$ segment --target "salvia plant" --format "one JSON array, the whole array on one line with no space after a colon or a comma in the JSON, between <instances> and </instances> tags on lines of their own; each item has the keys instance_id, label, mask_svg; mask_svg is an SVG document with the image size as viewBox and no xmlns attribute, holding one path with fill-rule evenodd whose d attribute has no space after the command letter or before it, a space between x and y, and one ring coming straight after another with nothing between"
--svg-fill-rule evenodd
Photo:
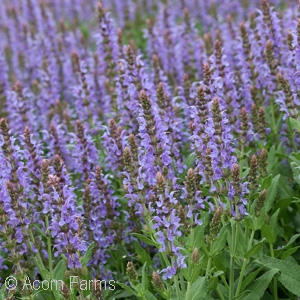
<instances>
[{"instance_id":1,"label":"salvia plant","mask_svg":"<svg viewBox=\"0 0 300 300\"><path fill-rule=\"evenodd\" d=\"M300 5L297 1L263 0L102 0L1 0L0 10L0 300L126 299L159 300L259 300L300 299Z\"/></svg>"}]
</instances>

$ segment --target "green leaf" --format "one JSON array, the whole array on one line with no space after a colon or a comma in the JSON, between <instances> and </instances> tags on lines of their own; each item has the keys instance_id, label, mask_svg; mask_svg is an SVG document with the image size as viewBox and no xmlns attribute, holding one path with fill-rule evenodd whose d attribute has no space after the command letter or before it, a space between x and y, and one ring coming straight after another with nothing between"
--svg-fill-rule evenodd
<instances>
[{"instance_id":1,"label":"green leaf","mask_svg":"<svg viewBox=\"0 0 300 300\"><path fill-rule=\"evenodd\" d=\"M57 286L55 285L52 290L55 300L59 300L62 298L59 291L60 286L60 282L58 281L64 281L64 276L66 269L66 261L64 258L60 260L54 269L52 274L53 278L51 279L57 280Z\"/></svg>"},{"instance_id":2,"label":"green leaf","mask_svg":"<svg viewBox=\"0 0 300 300\"><path fill-rule=\"evenodd\" d=\"M130 287L123 283L119 282L117 282L117 284L132 295L137 296L139 295L135 292L135 290L134 290Z\"/></svg>"},{"instance_id":3,"label":"green leaf","mask_svg":"<svg viewBox=\"0 0 300 300\"><path fill-rule=\"evenodd\" d=\"M201 277L192 284L189 295L190 295L189 300L207 300L208 297L209 285L208 279L205 277Z\"/></svg>"},{"instance_id":4,"label":"green leaf","mask_svg":"<svg viewBox=\"0 0 300 300\"><path fill-rule=\"evenodd\" d=\"M275 213L271 216L270 221L270 227L271 225L272 232L274 239L274 244L275 242L277 237L278 231L278 217L280 210L281 209L277 209Z\"/></svg>"},{"instance_id":5,"label":"green leaf","mask_svg":"<svg viewBox=\"0 0 300 300\"><path fill-rule=\"evenodd\" d=\"M147 290L145 293L144 297L145 296L144 300L145 299L150 300L157 300L157 299L151 292Z\"/></svg>"},{"instance_id":6,"label":"green leaf","mask_svg":"<svg viewBox=\"0 0 300 300\"><path fill-rule=\"evenodd\" d=\"M95 242L92 242L88 247L87 251L86 252L81 260L81 262L82 266L86 266L90 260L93 253L94 245L95 247Z\"/></svg>"},{"instance_id":7,"label":"green leaf","mask_svg":"<svg viewBox=\"0 0 300 300\"><path fill-rule=\"evenodd\" d=\"M53 279L60 280L64 281L64 276L66 269L66 263L65 259L61 259L58 263L53 271Z\"/></svg>"},{"instance_id":8,"label":"green leaf","mask_svg":"<svg viewBox=\"0 0 300 300\"><path fill-rule=\"evenodd\" d=\"M288 120L287 120L291 128L297 131L298 132L300 132L300 124L298 119L296 119L289 117Z\"/></svg>"},{"instance_id":9,"label":"green leaf","mask_svg":"<svg viewBox=\"0 0 300 300\"><path fill-rule=\"evenodd\" d=\"M190 277L189 275L187 280L192 283L196 281L199 276L201 270L203 265L204 257L203 255L200 259L199 263L195 265L196 264L193 264L193 268ZM185 268L184 270L186 270Z\"/></svg>"},{"instance_id":10,"label":"green leaf","mask_svg":"<svg viewBox=\"0 0 300 300\"><path fill-rule=\"evenodd\" d=\"M299 164L300 162L300 152L295 153L294 151L292 154L292 155L291 159L295 162Z\"/></svg>"},{"instance_id":11,"label":"green leaf","mask_svg":"<svg viewBox=\"0 0 300 300\"><path fill-rule=\"evenodd\" d=\"M254 218L253 226L255 231L260 230L261 230L263 225L264 225L265 220L265 216L264 209L263 207L262 211L261 211L259 216ZM254 210L254 208L252 211L253 214ZM254 203L253 203L254 205L256 204Z\"/></svg>"},{"instance_id":12,"label":"green leaf","mask_svg":"<svg viewBox=\"0 0 300 300\"><path fill-rule=\"evenodd\" d=\"M87 39L89 38L89 28L87 24L85 23L81 23L79 26L80 29L82 34L86 40Z\"/></svg>"},{"instance_id":13,"label":"green leaf","mask_svg":"<svg viewBox=\"0 0 300 300\"><path fill-rule=\"evenodd\" d=\"M269 174L276 166L278 162L278 157L276 157L276 149L274 145L273 145L268 152L268 156L267 161L268 159L267 168Z\"/></svg>"},{"instance_id":14,"label":"green leaf","mask_svg":"<svg viewBox=\"0 0 300 300\"><path fill-rule=\"evenodd\" d=\"M202 225L198 225L192 229L190 235L189 233L188 241L187 245L192 249L196 248L195 247L199 248L205 245L204 232L206 225L207 227L208 221L208 214L204 214L204 215L202 218L203 223Z\"/></svg>"},{"instance_id":15,"label":"green leaf","mask_svg":"<svg viewBox=\"0 0 300 300\"><path fill-rule=\"evenodd\" d=\"M77 298L75 294L71 294L70 296L70 300L77 300Z\"/></svg>"},{"instance_id":16,"label":"green leaf","mask_svg":"<svg viewBox=\"0 0 300 300\"><path fill-rule=\"evenodd\" d=\"M218 235L212 245L211 250L211 254L212 256L217 255L222 251L226 243L227 237L227 232L230 225L228 222L220 231Z\"/></svg>"},{"instance_id":17,"label":"green leaf","mask_svg":"<svg viewBox=\"0 0 300 300\"><path fill-rule=\"evenodd\" d=\"M3 284L1 289L0 292L0 300L5 300L6 298L6 288L5 284Z\"/></svg>"},{"instance_id":18,"label":"green leaf","mask_svg":"<svg viewBox=\"0 0 300 300\"><path fill-rule=\"evenodd\" d=\"M287 244L279 249L275 249L274 252L276 254L276 258L277 257L284 252L284 251L289 249L293 244L300 236L300 234L297 234L293 235L290 239Z\"/></svg>"},{"instance_id":19,"label":"green leaf","mask_svg":"<svg viewBox=\"0 0 300 300\"><path fill-rule=\"evenodd\" d=\"M267 289L275 274L278 273L278 269L271 269L258 278L251 284L248 286L248 290L251 291L251 292L246 295L241 299L243 300L260 300L263 296L266 289Z\"/></svg>"},{"instance_id":20,"label":"green leaf","mask_svg":"<svg viewBox=\"0 0 300 300\"><path fill-rule=\"evenodd\" d=\"M267 243L273 244L276 242L278 231L278 227L277 220L280 209L278 209L272 216L270 219L270 225L264 224L262 228L262 236L269 242Z\"/></svg>"},{"instance_id":21,"label":"green leaf","mask_svg":"<svg viewBox=\"0 0 300 300\"><path fill-rule=\"evenodd\" d=\"M272 175L267 176L269 177L264 178L262 183L261 186L261 190L266 189L268 189L271 185L272 179Z\"/></svg>"},{"instance_id":22,"label":"green leaf","mask_svg":"<svg viewBox=\"0 0 300 300\"><path fill-rule=\"evenodd\" d=\"M34 298L36 300L44 300L53 299L53 297L50 291L42 290L35 293ZM58 291L58 295L57 298L54 299L60 300L64 300L65 298L61 295L59 293Z\"/></svg>"},{"instance_id":23,"label":"green leaf","mask_svg":"<svg viewBox=\"0 0 300 300\"><path fill-rule=\"evenodd\" d=\"M247 274L247 275L244 279L242 283L242 288L240 289L244 290L245 290L245 289L248 285L254 281L257 276L261 271L264 268L262 267L261 267L257 269L253 272L249 274Z\"/></svg>"},{"instance_id":24,"label":"green leaf","mask_svg":"<svg viewBox=\"0 0 300 300\"><path fill-rule=\"evenodd\" d=\"M226 270L229 266L229 261L227 256L226 258L226 253L221 252L219 255L215 255L213 258L213 262L217 269L222 271L225 272L226 272Z\"/></svg>"},{"instance_id":25,"label":"green leaf","mask_svg":"<svg viewBox=\"0 0 300 300\"><path fill-rule=\"evenodd\" d=\"M132 294L125 290L122 291L121 290L119 294L114 294L114 298L112 299L126 299L130 297L131 297Z\"/></svg>"},{"instance_id":26,"label":"green leaf","mask_svg":"<svg viewBox=\"0 0 300 300\"><path fill-rule=\"evenodd\" d=\"M187 166L187 169L191 168L193 166L196 156L195 152L194 154L190 154L185 160L183 163Z\"/></svg>"},{"instance_id":27,"label":"green leaf","mask_svg":"<svg viewBox=\"0 0 300 300\"><path fill-rule=\"evenodd\" d=\"M287 213L289 214L287 210L288 206L290 206L290 205L292 201L292 199L290 195L289 198L281 198L279 199L274 207L274 210L277 210L279 207L281 210L281 214L283 213Z\"/></svg>"},{"instance_id":28,"label":"green leaf","mask_svg":"<svg viewBox=\"0 0 300 300\"><path fill-rule=\"evenodd\" d=\"M291 162L291 168L293 173L293 177L296 182L300 185L300 168L299 164L295 163L296 162Z\"/></svg>"},{"instance_id":29,"label":"green leaf","mask_svg":"<svg viewBox=\"0 0 300 300\"><path fill-rule=\"evenodd\" d=\"M286 274L299 281L300 281L300 267L299 265L294 263L287 260L283 261L278 259L269 257L265 255L260 259L256 261L258 262L269 269L275 268L280 270L281 272Z\"/></svg>"},{"instance_id":30,"label":"green leaf","mask_svg":"<svg viewBox=\"0 0 300 300\"><path fill-rule=\"evenodd\" d=\"M274 239L274 238L272 234L272 230L270 226L271 225L264 224L262 227L261 233L262 231L262 236L266 239L268 243L272 243L271 244L275 242Z\"/></svg>"},{"instance_id":31,"label":"green leaf","mask_svg":"<svg viewBox=\"0 0 300 300\"><path fill-rule=\"evenodd\" d=\"M252 231L254 228L254 220L250 214L244 217L244 221L245 225L251 229Z\"/></svg>"},{"instance_id":32,"label":"green leaf","mask_svg":"<svg viewBox=\"0 0 300 300\"><path fill-rule=\"evenodd\" d=\"M230 298L229 297L228 293L229 291L227 287L226 287L222 284L218 283L218 288L220 292L224 297L226 299Z\"/></svg>"},{"instance_id":33,"label":"green leaf","mask_svg":"<svg viewBox=\"0 0 300 300\"><path fill-rule=\"evenodd\" d=\"M245 236L242 230L238 230L238 235L236 248L237 254L241 255L245 255L244 254L247 250L247 246L245 242L244 243L245 237Z\"/></svg>"},{"instance_id":34,"label":"green leaf","mask_svg":"<svg viewBox=\"0 0 300 300\"><path fill-rule=\"evenodd\" d=\"M277 195L279 179L280 179L280 175L277 175L277 176L273 178L270 188L268 190L266 202L264 208L265 208L265 212L268 212L273 206L275 199L276 195Z\"/></svg>"},{"instance_id":35,"label":"green leaf","mask_svg":"<svg viewBox=\"0 0 300 300\"><path fill-rule=\"evenodd\" d=\"M247 291L244 291L240 294L232 298L232 300L240 300L241 299L250 293L252 292L249 290L245 290Z\"/></svg>"},{"instance_id":36,"label":"green leaf","mask_svg":"<svg viewBox=\"0 0 300 300\"><path fill-rule=\"evenodd\" d=\"M211 277L209 281L209 293L215 291L217 287L219 280L217 277Z\"/></svg>"},{"instance_id":37,"label":"green leaf","mask_svg":"<svg viewBox=\"0 0 300 300\"><path fill-rule=\"evenodd\" d=\"M65 298L61 296L60 292L56 287L56 285L54 288L53 286L52 292L54 296L55 300L61 300ZM57 284L57 286L59 286L60 289L60 285Z\"/></svg>"},{"instance_id":38,"label":"green leaf","mask_svg":"<svg viewBox=\"0 0 300 300\"><path fill-rule=\"evenodd\" d=\"M33 225L34 227L42 237L47 238L47 237L43 231L43 230L40 229L39 226L38 226L35 224Z\"/></svg>"},{"instance_id":39,"label":"green leaf","mask_svg":"<svg viewBox=\"0 0 300 300\"><path fill-rule=\"evenodd\" d=\"M144 291L147 291L148 287L148 277L146 271L146 264L148 263L144 263L142 270L142 287Z\"/></svg>"},{"instance_id":40,"label":"green leaf","mask_svg":"<svg viewBox=\"0 0 300 300\"><path fill-rule=\"evenodd\" d=\"M143 249L139 243L140 242L135 242L134 245L135 251L138 256L140 256L140 259L136 259L138 260L142 263L146 262L148 266L151 266L152 262L151 263L151 259L149 255L145 249Z\"/></svg>"},{"instance_id":41,"label":"green leaf","mask_svg":"<svg viewBox=\"0 0 300 300\"><path fill-rule=\"evenodd\" d=\"M263 240L252 246L252 248L248 251L247 252L244 257L246 258L244 259L249 259L251 257L255 255L259 252L262 247L265 240L264 238Z\"/></svg>"},{"instance_id":42,"label":"green leaf","mask_svg":"<svg viewBox=\"0 0 300 300\"><path fill-rule=\"evenodd\" d=\"M224 272L220 270L218 271L217 271L213 273L213 277L217 277L223 274L224 274Z\"/></svg>"},{"instance_id":43,"label":"green leaf","mask_svg":"<svg viewBox=\"0 0 300 300\"><path fill-rule=\"evenodd\" d=\"M160 246L157 242L152 240L153 239L149 239L149 238L144 236L144 235L136 233L131 234L133 235L145 243L149 245L156 246L154 247L159 248Z\"/></svg>"},{"instance_id":44,"label":"green leaf","mask_svg":"<svg viewBox=\"0 0 300 300\"><path fill-rule=\"evenodd\" d=\"M296 252L300 247L300 246L296 246L298 247L294 247L287 250L283 252L283 253L281 257L282 260L284 260Z\"/></svg>"},{"instance_id":45,"label":"green leaf","mask_svg":"<svg viewBox=\"0 0 300 300\"><path fill-rule=\"evenodd\" d=\"M45 280L49 281L51 279L50 277L50 273L47 269L43 268L39 268L39 270L43 280Z\"/></svg>"},{"instance_id":46,"label":"green leaf","mask_svg":"<svg viewBox=\"0 0 300 300\"><path fill-rule=\"evenodd\" d=\"M295 295L300 297L300 281L297 280L283 273L278 277L279 282L284 286L284 287Z\"/></svg>"}]
</instances>

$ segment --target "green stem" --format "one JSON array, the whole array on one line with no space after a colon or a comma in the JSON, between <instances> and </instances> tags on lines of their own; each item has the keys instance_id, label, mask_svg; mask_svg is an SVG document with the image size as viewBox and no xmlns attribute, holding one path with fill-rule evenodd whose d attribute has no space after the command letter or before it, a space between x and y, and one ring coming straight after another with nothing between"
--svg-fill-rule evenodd
<instances>
[{"instance_id":1,"label":"green stem","mask_svg":"<svg viewBox=\"0 0 300 300\"><path fill-rule=\"evenodd\" d=\"M183 277L182 273L179 274L180 285L183 295L186 293L185 281Z\"/></svg>"},{"instance_id":2,"label":"green stem","mask_svg":"<svg viewBox=\"0 0 300 300\"><path fill-rule=\"evenodd\" d=\"M223 273L221 276L221 279L223 283L227 288L229 290L230 287L229 286L226 280L226 278Z\"/></svg>"},{"instance_id":3,"label":"green stem","mask_svg":"<svg viewBox=\"0 0 300 300\"><path fill-rule=\"evenodd\" d=\"M176 291L177 299L182 299L181 294L181 293L178 280L178 275L175 275L174 278L174 282Z\"/></svg>"},{"instance_id":4,"label":"green stem","mask_svg":"<svg viewBox=\"0 0 300 300\"><path fill-rule=\"evenodd\" d=\"M188 282L186 296L185 295L185 300L189 300L190 299L189 294L190 294L191 282Z\"/></svg>"},{"instance_id":5,"label":"green stem","mask_svg":"<svg viewBox=\"0 0 300 300\"><path fill-rule=\"evenodd\" d=\"M218 287L217 288L216 290L221 300L225 300L224 296L223 296Z\"/></svg>"},{"instance_id":6,"label":"green stem","mask_svg":"<svg viewBox=\"0 0 300 300\"><path fill-rule=\"evenodd\" d=\"M39 270L44 269L45 269L42 259L40 255L39 251L37 251L36 256L36 257L38 264L37 266ZM29 230L29 232L30 238L34 246L36 244L35 241L34 234L33 236L32 230ZM31 245L29 244L30 247L33 252Z\"/></svg>"},{"instance_id":7,"label":"green stem","mask_svg":"<svg viewBox=\"0 0 300 300\"><path fill-rule=\"evenodd\" d=\"M290 133L289 136L290 142L292 143L294 151L297 152L297 148L294 137L294 133L293 129L291 125L291 123L288 119L287 125L288 123L288 128Z\"/></svg>"},{"instance_id":8,"label":"green stem","mask_svg":"<svg viewBox=\"0 0 300 300\"><path fill-rule=\"evenodd\" d=\"M47 235L47 245L48 255L49 267L49 271L52 277L53 267L52 250L51 247L51 237L48 233ZM49 219L47 214L46 216L45 222L46 224L46 231L48 231L49 225Z\"/></svg>"},{"instance_id":9,"label":"green stem","mask_svg":"<svg viewBox=\"0 0 300 300\"><path fill-rule=\"evenodd\" d=\"M164 252L161 252L161 257L162 255L163 260L166 264L166 266L172 265L171 264L169 260Z\"/></svg>"},{"instance_id":10,"label":"green stem","mask_svg":"<svg viewBox=\"0 0 300 300\"><path fill-rule=\"evenodd\" d=\"M247 226L245 229L245 240L244 241L246 245L247 242L249 228ZM249 210L246 211L249 212Z\"/></svg>"},{"instance_id":11,"label":"green stem","mask_svg":"<svg viewBox=\"0 0 300 300\"><path fill-rule=\"evenodd\" d=\"M235 205L236 215L236 221L232 226L232 247L230 255L230 281L229 285L230 285L229 295L229 299L231 299L234 295L234 273L235 259L237 243L238 236L239 230L239 225L238 221L239 217L239 212L238 207L239 206Z\"/></svg>"},{"instance_id":12,"label":"green stem","mask_svg":"<svg viewBox=\"0 0 300 300\"><path fill-rule=\"evenodd\" d=\"M271 113L272 119L271 121L272 133L274 140L275 145L278 145L279 141L278 143L278 139L276 125L275 114L274 107L274 103L272 98L270 101Z\"/></svg>"},{"instance_id":13,"label":"green stem","mask_svg":"<svg viewBox=\"0 0 300 300\"><path fill-rule=\"evenodd\" d=\"M243 156L244 158L244 144L242 144L241 147L240 162L239 161L240 165L240 177L242 177L243 169L243 165L244 161Z\"/></svg>"},{"instance_id":14,"label":"green stem","mask_svg":"<svg viewBox=\"0 0 300 300\"><path fill-rule=\"evenodd\" d=\"M230 288L229 293L229 299L233 299L232 298L234 294L234 253L235 235L235 226L233 223L232 228L232 247L230 255L230 273L229 284Z\"/></svg>"},{"instance_id":15,"label":"green stem","mask_svg":"<svg viewBox=\"0 0 300 300\"><path fill-rule=\"evenodd\" d=\"M210 274L211 263L212 259L210 255L209 257L208 260L208 262L206 270L205 277L208 277Z\"/></svg>"},{"instance_id":16,"label":"green stem","mask_svg":"<svg viewBox=\"0 0 300 300\"><path fill-rule=\"evenodd\" d=\"M277 279L275 276L273 279L273 294L274 300L278 300L278 292L277 283ZM274 258L275 258L274 254L273 245L274 244L270 243L270 249L271 257Z\"/></svg>"},{"instance_id":17,"label":"green stem","mask_svg":"<svg viewBox=\"0 0 300 300\"><path fill-rule=\"evenodd\" d=\"M248 259L244 258L242 267L241 271L237 288L236 292L236 296L238 296L240 292L243 280L243 279L247 264L248 264ZM254 237L255 231L256 230L252 230L250 238L247 249L247 251L249 251L252 245Z\"/></svg>"}]
</instances>

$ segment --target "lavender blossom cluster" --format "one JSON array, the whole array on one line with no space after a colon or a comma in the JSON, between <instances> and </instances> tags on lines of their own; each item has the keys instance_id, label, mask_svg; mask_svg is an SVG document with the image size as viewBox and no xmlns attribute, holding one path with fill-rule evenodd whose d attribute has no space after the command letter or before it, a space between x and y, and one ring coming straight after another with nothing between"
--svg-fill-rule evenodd
<instances>
[{"instance_id":1,"label":"lavender blossom cluster","mask_svg":"<svg viewBox=\"0 0 300 300\"><path fill-rule=\"evenodd\" d=\"M0 6L0 212L1 269L11 267L21 275L32 268L33 262L27 258L39 254L41 261L55 260L60 255L66 256L68 268L76 271L82 269L82 258L91 243L96 243L89 266L97 277L111 277L111 271L105 266L113 250L122 244L129 256L137 239L134 234L147 234L154 237L156 248L150 250L164 253L172 263L165 269L158 261L156 267L164 279L172 278L180 268L186 268L186 256L177 240L203 221L200 215L204 209L213 212L227 211L232 217L239 219L248 214L248 198L256 188L255 181L258 176L266 176L266 136L276 139L278 129L281 143L292 151L297 139L291 143L287 118L298 118L300 75L300 10L295 1L284 1L285 8L280 14L275 11L280 1L198 0L146 0L104 0L100 3L95 0L60 1L56 0L3 0ZM269 117L265 108L274 104L275 115L280 116L282 126L268 122ZM255 155L249 160L250 174L244 176L244 167L239 162L251 154ZM48 246L41 232L50 237L55 257L49 257ZM129 34L135 29L143 33L138 42Z\"/></svg>"}]
</instances>

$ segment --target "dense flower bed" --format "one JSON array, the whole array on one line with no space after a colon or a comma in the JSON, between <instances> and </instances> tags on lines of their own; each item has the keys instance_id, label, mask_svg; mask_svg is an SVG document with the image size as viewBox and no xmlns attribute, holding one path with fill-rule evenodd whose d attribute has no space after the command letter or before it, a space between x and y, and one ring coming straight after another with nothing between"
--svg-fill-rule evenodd
<instances>
[{"instance_id":1,"label":"dense flower bed","mask_svg":"<svg viewBox=\"0 0 300 300\"><path fill-rule=\"evenodd\" d=\"M294 1L268 1L136 0L106 0L100 3L93 0L2 0L0 7L0 227L0 275L2 283L0 299L93 299L297 299L300 295L300 255L298 239L300 235L300 154L299 150L300 60L300 9ZM59 287L44 288L51 280L59 281Z\"/></svg>"}]
</instances>

